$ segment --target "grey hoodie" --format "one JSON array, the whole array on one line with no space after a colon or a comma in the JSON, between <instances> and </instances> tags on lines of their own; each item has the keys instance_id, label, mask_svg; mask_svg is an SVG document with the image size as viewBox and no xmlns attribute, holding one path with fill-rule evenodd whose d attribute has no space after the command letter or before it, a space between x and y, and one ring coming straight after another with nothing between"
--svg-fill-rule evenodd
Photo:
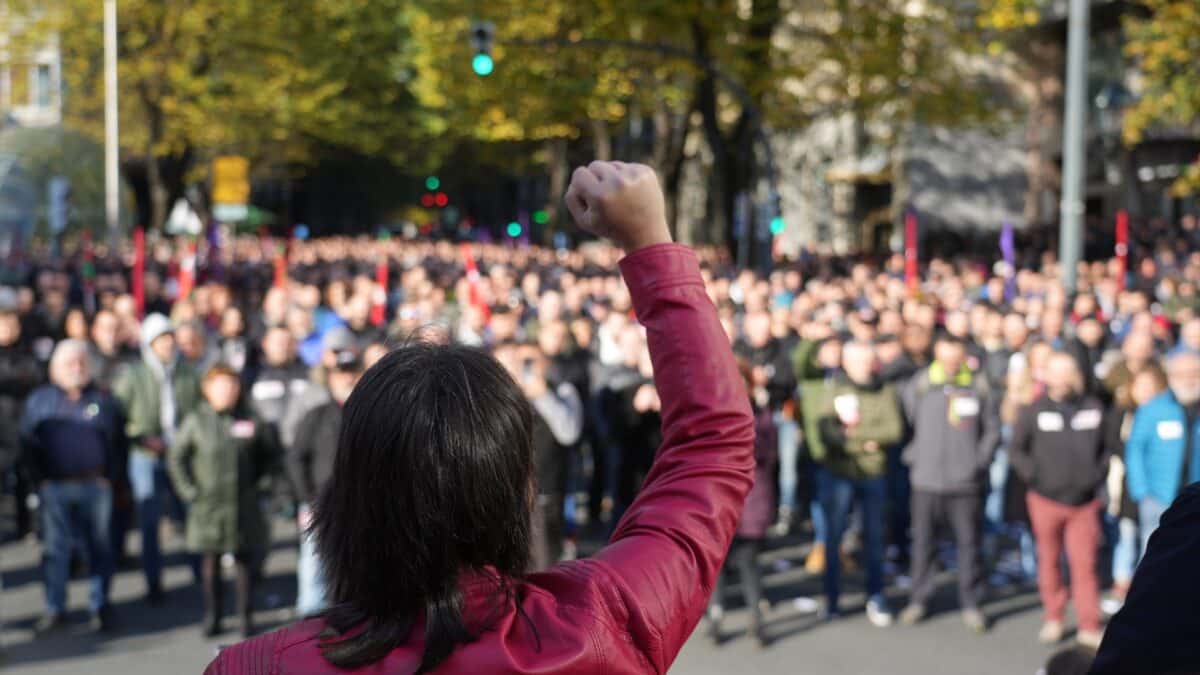
<instances>
[{"instance_id":1,"label":"grey hoodie","mask_svg":"<svg viewBox=\"0 0 1200 675\"><path fill-rule=\"evenodd\" d=\"M998 402L984 379L975 374L966 379L961 375L948 382L931 368L924 368L916 373L900 390L905 415L912 431L910 442L903 452L904 462L910 466L913 490L943 494L967 494L980 492L986 483L986 471L991 463L1000 438Z\"/></svg>"}]
</instances>

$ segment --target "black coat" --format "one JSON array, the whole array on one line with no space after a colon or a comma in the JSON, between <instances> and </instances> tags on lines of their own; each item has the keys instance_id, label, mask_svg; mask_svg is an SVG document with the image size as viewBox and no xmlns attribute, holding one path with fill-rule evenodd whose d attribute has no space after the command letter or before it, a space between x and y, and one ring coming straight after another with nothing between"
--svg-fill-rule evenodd
<instances>
[{"instance_id":1,"label":"black coat","mask_svg":"<svg viewBox=\"0 0 1200 675\"><path fill-rule=\"evenodd\" d=\"M1091 671L1091 675L1114 675L1130 673L1200 673L1200 612L1193 611L1200 603L1200 576L1197 572L1197 562L1200 558L1200 484L1193 484L1184 490L1163 516L1138 567L1124 606L1108 623L1104 639Z\"/></svg>"},{"instance_id":2,"label":"black coat","mask_svg":"<svg viewBox=\"0 0 1200 675\"><path fill-rule=\"evenodd\" d=\"M22 414L25 399L43 380L43 371L42 366L28 349L18 346L0 347L0 472L6 470L16 462L20 454L18 422Z\"/></svg>"},{"instance_id":3,"label":"black coat","mask_svg":"<svg viewBox=\"0 0 1200 675\"><path fill-rule=\"evenodd\" d=\"M289 479L298 501L311 504L316 498L332 476L337 449L343 413L342 406L332 400L308 414L300 426L294 444L287 454L285 462Z\"/></svg>"}]
</instances>

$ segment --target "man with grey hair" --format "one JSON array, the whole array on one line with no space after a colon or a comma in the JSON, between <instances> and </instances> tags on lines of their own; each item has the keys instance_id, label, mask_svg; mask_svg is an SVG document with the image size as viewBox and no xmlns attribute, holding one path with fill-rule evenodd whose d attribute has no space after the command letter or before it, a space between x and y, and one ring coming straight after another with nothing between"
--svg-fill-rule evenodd
<instances>
[{"instance_id":1,"label":"man with grey hair","mask_svg":"<svg viewBox=\"0 0 1200 675\"><path fill-rule=\"evenodd\" d=\"M111 612L108 601L108 587L114 569L109 532L113 496L112 485L125 470L127 447L123 416L118 401L102 389L93 386L88 344L81 340L65 340L56 347L50 361L50 383L34 391L28 399L19 425L27 469L38 487L43 525L46 614L39 624L39 631L55 630L65 625L66 595L73 540L85 543L91 576L91 610L94 629L101 630L111 627Z\"/></svg>"},{"instance_id":2,"label":"man with grey hair","mask_svg":"<svg viewBox=\"0 0 1200 675\"><path fill-rule=\"evenodd\" d=\"M1137 409L1126 447L1126 468L1129 494L1138 506L1143 552L1166 509L1175 499L1183 487L1200 480L1200 426L1200 355L1189 351L1181 351L1172 356L1167 365L1169 389Z\"/></svg>"}]
</instances>

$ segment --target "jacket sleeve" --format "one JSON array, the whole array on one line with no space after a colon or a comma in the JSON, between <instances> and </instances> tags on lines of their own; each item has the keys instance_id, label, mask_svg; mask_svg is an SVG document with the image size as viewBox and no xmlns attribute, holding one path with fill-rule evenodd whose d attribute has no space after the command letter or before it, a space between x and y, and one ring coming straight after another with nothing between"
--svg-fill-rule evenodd
<instances>
[{"instance_id":1,"label":"jacket sleeve","mask_svg":"<svg viewBox=\"0 0 1200 675\"><path fill-rule=\"evenodd\" d=\"M802 381L821 377L821 371L815 360L821 345L823 341L811 340L804 340L796 349L792 361L794 376L797 381Z\"/></svg>"},{"instance_id":2,"label":"jacket sleeve","mask_svg":"<svg viewBox=\"0 0 1200 675\"><path fill-rule=\"evenodd\" d=\"M999 403L996 396L996 389L991 389L981 398L982 432L977 445L977 468L986 469L992 462L1001 437L1000 426Z\"/></svg>"},{"instance_id":3,"label":"jacket sleeve","mask_svg":"<svg viewBox=\"0 0 1200 675\"><path fill-rule=\"evenodd\" d=\"M283 472L283 454L275 426L256 419L256 447L258 454L257 463L257 486L260 491L268 491L277 476Z\"/></svg>"},{"instance_id":4,"label":"jacket sleeve","mask_svg":"<svg viewBox=\"0 0 1200 675\"><path fill-rule=\"evenodd\" d=\"M562 445L572 445L579 439L583 428L583 412L581 400L574 386L568 383L562 383L555 389L547 392L531 402L533 406L547 424L556 441Z\"/></svg>"},{"instance_id":5,"label":"jacket sleeve","mask_svg":"<svg viewBox=\"0 0 1200 675\"><path fill-rule=\"evenodd\" d=\"M312 477L313 440L315 433L315 428L321 419L320 415L309 415L302 420L295 435L295 442L285 450L285 466L288 478L299 502L304 503L311 503L315 498L315 482Z\"/></svg>"},{"instance_id":6,"label":"jacket sleeve","mask_svg":"<svg viewBox=\"0 0 1200 675\"><path fill-rule=\"evenodd\" d=\"M715 310L704 289L696 256L686 247L670 244L641 249L620 262L640 322L645 326L661 403L663 442L642 489L615 530L611 542L594 557L596 566L605 571L605 608L628 634L654 673L665 673L701 618L727 552L753 479L754 421L746 391Z\"/></svg>"},{"instance_id":7,"label":"jacket sleeve","mask_svg":"<svg viewBox=\"0 0 1200 675\"><path fill-rule=\"evenodd\" d=\"M1013 470L1024 483L1030 484L1033 478L1034 464L1031 453L1034 414L1030 405L1020 409L1015 422L1009 448L1009 460Z\"/></svg>"},{"instance_id":8,"label":"jacket sleeve","mask_svg":"<svg viewBox=\"0 0 1200 675\"><path fill-rule=\"evenodd\" d=\"M42 454L41 443L37 436L36 431L38 426L44 418L45 402L48 390L35 390L26 400L18 427L18 433L21 446L21 451L18 464L24 471L31 483L35 485L43 479Z\"/></svg>"},{"instance_id":9,"label":"jacket sleeve","mask_svg":"<svg viewBox=\"0 0 1200 675\"><path fill-rule=\"evenodd\" d=\"M184 421L167 451L167 469L172 482L180 498L184 501L189 503L195 500L198 494L198 488L193 479L191 464L195 452L196 420L195 415L189 415Z\"/></svg>"},{"instance_id":10,"label":"jacket sleeve","mask_svg":"<svg viewBox=\"0 0 1200 675\"><path fill-rule=\"evenodd\" d=\"M1125 449L1126 481L1131 499L1135 502L1140 502L1148 495L1149 485L1146 467L1147 451L1154 425L1150 408L1144 406L1135 413L1132 428Z\"/></svg>"}]
</instances>

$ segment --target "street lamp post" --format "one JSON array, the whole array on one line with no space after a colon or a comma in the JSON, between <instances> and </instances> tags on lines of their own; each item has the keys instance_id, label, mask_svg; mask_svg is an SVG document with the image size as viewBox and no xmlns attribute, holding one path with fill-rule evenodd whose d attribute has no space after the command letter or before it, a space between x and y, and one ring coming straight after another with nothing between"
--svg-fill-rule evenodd
<instances>
[{"instance_id":1,"label":"street lamp post","mask_svg":"<svg viewBox=\"0 0 1200 675\"><path fill-rule=\"evenodd\" d=\"M1063 281L1068 292L1075 292L1077 267L1082 253L1082 247L1086 151L1085 142L1087 119L1086 97L1089 36L1090 0L1069 0L1066 88L1066 106L1064 121L1062 200L1060 206L1060 263Z\"/></svg>"},{"instance_id":2,"label":"street lamp post","mask_svg":"<svg viewBox=\"0 0 1200 675\"><path fill-rule=\"evenodd\" d=\"M117 0L104 0L104 71L105 93L105 204L106 224L110 240L115 246L119 239L119 141L117 83Z\"/></svg>"}]
</instances>

